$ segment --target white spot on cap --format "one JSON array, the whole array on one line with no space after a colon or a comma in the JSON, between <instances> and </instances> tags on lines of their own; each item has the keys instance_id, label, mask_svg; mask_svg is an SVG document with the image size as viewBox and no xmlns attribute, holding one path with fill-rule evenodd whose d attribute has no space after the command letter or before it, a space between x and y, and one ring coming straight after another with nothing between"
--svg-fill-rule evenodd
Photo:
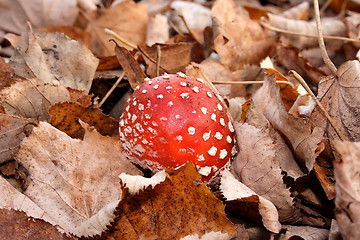
<instances>
[{"instance_id":1,"label":"white spot on cap","mask_svg":"<svg viewBox=\"0 0 360 240\"><path fill-rule=\"evenodd\" d=\"M194 110L191 112L195 114L195 113L198 111Z\"/></svg>"},{"instance_id":2,"label":"white spot on cap","mask_svg":"<svg viewBox=\"0 0 360 240\"><path fill-rule=\"evenodd\" d=\"M200 161L204 161L205 159L204 155L202 154L198 156L197 160Z\"/></svg>"},{"instance_id":3,"label":"white spot on cap","mask_svg":"<svg viewBox=\"0 0 360 240\"><path fill-rule=\"evenodd\" d=\"M144 131L144 130L141 124L140 123L136 123L135 126L136 129L141 133L145 132Z\"/></svg>"},{"instance_id":4,"label":"white spot on cap","mask_svg":"<svg viewBox=\"0 0 360 240\"><path fill-rule=\"evenodd\" d=\"M155 89L158 89L159 85L157 84L155 85L154 86L153 88Z\"/></svg>"},{"instance_id":5,"label":"white spot on cap","mask_svg":"<svg viewBox=\"0 0 360 240\"><path fill-rule=\"evenodd\" d=\"M179 152L186 152L186 149L185 148L181 148L180 147Z\"/></svg>"},{"instance_id":6,"label":"white spot on cap","mask_svg":"<svg viewBox=\"0 0 360 240\"><path fill-rule=\"evenodd\" d=\"M121 119L119 123L119 124L122 128L125 124L123 119Z\"/></svg>"},{"instance_id":7,"label":"white spot on cap","mask_svg":"<svg viewBox=\"0 0 360 240\"><path fill-rule=\"evenodd\" d=\"M127 105L125 109L127 111L129 111L130 107L130 105Z\"/></svg>"},{"instance_id":8,"label":"white spot on cap","mask_svg":"<svg viewBox=\"0 0 360 240\"><path fill-rule=\"evenodd\" d=\"M158 99L163 99L165 97L161 94L160 94L158 95L157 96Z\"/></svg>"},{"instance_id":9,"label":"white spot on cap","mask_svg":"<svg viewBox=\"0 0 360 240\"><path fill-rule=\"evenodd\" d=\"M211 114L211 119L214 121L216 121L216 114L214 113Z\"/></svg>"},{"instance_id":10,"label":"white spot on cap","mask_svg":"<svg viewBox=\"0 0 360 240\"><path fill-rule=\"evenodd\" d=\"M208 91L207 93L208 97L212 98L210 97L212 97L212 93Z\"/></svg>"},{"instance_id":11,"label":"white spot on cap","mask_svg":"<svg viewBox=\"0 0 360 240\"><path fill-rule=\"evenodd\" d=\"M226 149L221 149L220 152L219 158L222 159L224 159L227 155L228 154Z\"/></svg>"},{"instance_id":12,"label":"white spot on cap","mask_svg":"<svg viewBox=\"0 0 360 240\"><path fill-rule=\"evenodd\" d=\"M133 105L136 106L137 102L137 101L134 100Z\"/></svg>"},{"instance_id":13,"label":"white spot on cap","mask_svg":"<svg viewBox=\"0 0 360 240\"><path fill-rule=\"evenodd\" d=\"M216 132L215 137L216 139L221 140L223 136L220 132Z\"/></svg>"},{"instance_id":14,"label":"white spot on cap","mask_svg":"<svg viewBox=\"0 0 360 240\"><path fill-rule=\"evenodd\" d=\"M143 148L141 144L137 144L133 149L134 153L139 156L141 156L145 153L145 149Z\"/></svg>"},{"instance_id":15,"label":"white spot on cap","mask_svg":"<svg viewBox=\"0 0 360 240\"><path fill-rule=\"evenodd\" d=\"M163 76L163 78L168 79L171 77L166 73L164 73Z\"/></svg>"},{"instance_id":16,"label":"white spot on cap","mask_svg":"<svg viewBox=\"0 0 360 240\"><path fill-rule=\"evenodd\" d=\"M157 131L151 127L148 127L148 130L153 134L157 134Z\"/></svg>"},{"instance_id":17,"label":"white spot on cap","mask_svg":"<svg viewBox=\"0 0 360 240\"><path fill-rule=\"evenodd\" d=\"M147 78L144 78L145 83L146 82L150 81L150 78L146 77Z\"/></svg>"},{"instance_id":18,"label":"white spot on cap","mask_svg":"<svg viewBox=\"0 0 360 240\"><path fill-rule=\"evenodd\" d=\"M139 111L144 110L144 105L143 104L139 104L138 107L138 109L141 110Z\"/></svg>"},{"instance_id":19,"label":"white spot on cap","mask_svg":"<svg viewBox=\"0 0 360 240\"><path fill-rule=\"evenodd\" d=\"M177 135L179 136L176 136L176 140L181 141L183 140L183 137L181 135Z\"/></svg>"},{"instance_id":20,"label":"white spot on cap","mask_svg":"<svg viewBox=\"0 0 360 240\"><path fill-rule=\"evenodd\" d=\"M180 85L183 86L187 86L186 82L180 82Z\"/></svg>"},{"instance_id":21,"label":"white spot on cap","mask_svg":"<svg viewBox=\"0 0 360 240\"><path fill-rule=\"evenodd\" d=\"M147 144L149 143L148 140L144 139L143 138L142 143L146 145Z\"/></svg>"},{"instance_id":22,"label":"white spot on cap","mask_svg":"<svg viewBox=\"0 0 360 240\"><path fill-rule=\"evenodd\" d=\"M125 128L124 131L125 133L129 133L129 135L132 131L132 128L129 126Z\"/></svg>"},{"instance_id":23,"label":"white spot on cap","mask_svg":"<svg viewBox=\"0 0 360 240\"><path fill-rule=\"evenodd\" d=\"M198 93L199 93L199 87L195 86L191 89L195 92Z\"/></svg>"},{"instance_id":24,"label":"white spot on cap","mask_svg":"<svg viewBox=\"0 0 360 240\"><path fill-rule=\"evenodd\" d=\"M218 110L221 111L223 110L223 106L222 108L221 104L218 103L217 106Z\"/></svg>"},{"instance_id":25,"label":"white spot on cap","mask_svg":"<svg viewBox=\"0 0 360 240\"><path fill-rule=\"evenodd\" d=\"M226 126L224 118L220 118L220 124L225 127Z\"/></svg>"},{"instance_id":26,"label":"white spot on cap","mask_svg":"<svg viewBox=\"0 0 360 240\"><path fill-rule=\"evenodd\" d=\"M147 90L143 89L145 90L142 90L142 93L145 93L143 94L147 93Z\"/></svg>"},{"instance_id":27,"label":"white spot on cap","mask_svg":"<svg viewBox=\"0 0 360 240\"><path fill-rule=\"evenodd\" d=\"M152 121L152 125L154 126L158 126L158 124L154 121Z\"/></svg>"},{"instance_id":28,"label":"white spot on cap","mask_svg":"<svg viewBox=\"0 0 360 240\"><path fill-rule=\"evenodd\" d=\"M172 89L172 86L167 86L166 89L168 90Z\"/></svg>"},{"instance_id":29,"label":"white spot on cap","mask_svg":"<svg viewBox=\"0 0 360 240\"><path fill-rule=\"evenodd\" d=\"M146 119L150 119L151 117L151 115L147 114L144 115Z\"/></svg>"},{"instance_id":30,"label":"white spot on cap","mask_svg":"<svg viewBox=\"0 0 360 240\"><path fill-rule=\"evenodd\" d=\"M178 72L177 75L179 75L181 77L186 78L187 77L186 74L182 73L183 72Z\"/></svg>"},{"instance_id":31,"label":"white spot on cap","mask_svg":"<svg viewBox=\"0 0 360 240\"><path fill-rule=\"evenodd\" d=\"M203 114L206 114L207 112L207 108L203 107L201 107L201 110Z\"/></svg>"},{"instance_id":32,"label":"white spot on cap","mask_svg":"<svg viewBox=\"0 0 360 240\"><path fill-rule=\"evenodd\" d=\"M228 135L226 139L228 143L231 143L232 142L232 138Z\"/></svg>"},{"instance_id":33,"label":"white spot on cap","mask_svg":"<svg viewBox=\"0 0 360 240\"><path fill-rule=\"evenodd\" d=\"M188 128L188 131L189 135L194 135L195 133L195 128L191 126Z\"/></svg>"},{"instance_id":34,"label":"white spot on cap","mask_svg":"<svg viewBox=\"0 0 360 240\"><path fill-rule=\"evenodd\" d=\"M161 117L160 120L163 121L167 121L169 119L165 117Z\"/></svg>"},{"instance_id":35,"label":"white spot on cap","mask_svg":"<svg viewBox=\"0 0 360 240\"><path fill-rule=\"evenodd\" d=\"M167 105L169 106L173 106L175 104L171 101L169 101Z\"/></svg>"},{"instance_id":36,"label":"white spot on cap","mask_svg":"<svg viewBox=\"0 0 360 240\"><path fill-rule=\"evenodd\" d=\"M203 79L199 78L196 78L196 80L202 83L204 82Z\"/></svg>"},{"instance_id":37,"label":"white spot on cap","mask_svg":"<svg viewBox=\"0 0 360 240\"><path fill-rule=\"evenodd\" d=\"M198 170L199 174L200 174L204 176L208 176L211 172L212 168L208 166L204 167L202 167Z\"/></svg>"},{"instance_id":38,"label":"white spot on cap","mask_svg":"<svg viewBox=\"0 0 360 240\"><path fill-rule=\"evenodd\" d=\"M133 123L137 118L138 117L134 114L131 119Z\"/></svg>"},{"instance_id":39,"label":"white spot on cap","mask_svg":"<svg viewBox=\"0 0 360 240\"><path fill-rule=\"evenodd\" d=\"M230 132L234 132L235 131L233 126L231 122L229 120L228 125Z\"/></svg>"},{"instance_id":40,"label":"white spot on cap","mask_svg":"<svg viewBox=\"0 0 360 240\"><path fill-rule=\"evenodd\" d=\"M175 118L178 119L180 118L180 115L175 115Z\"/></svg>"},{"instance_id":41,"label":"white spot on cap","mask_svg":"<svg viewBox=\"0 0 360 240\"><path fill-rule=\"evenodd\" d=\"M137 90L141 87L139 85L135 87L135 90Z\"/></svg>"},{"instance_id":42,"label":"white spot on cap","mask_svg":"<svg viewBox=\"0 0 360 240\"><path fill-rule=\"evenodd\" d=\"M149 79L148 84L151 85L152 83L151 79L150 81Z\"/></svg>"},{"instance_id":43,"label":"white spot on cap","mask_svg":"<svg viewBox=\"0 0 360 240\"><path fill-rule=\"evenodd\" d=\"M188 98L189 98L189 93L181 93L180 96L185 99Z\"/></svg>"},{"instance_id":44,"label":"white spot on cap","mask_svg":"<svg viewBox=\"0 0 360 240\"><path fill-rule=\"evenodd\" d=\"M217 148L214 146L213 146L208 150L208 154L211 156L215 156L217 152Z\"/></svg>"},{"instance_id":45,"label":"white spot on cap","mask_svg":"<svg viewBox=\"0 0 360 240\"><path fill-rule=\"evenodd\" d=\"M231 154L232 156L236 155L237 151L235 146L233 146L231 150Z\"/></svg>"},{"instance_id":46,"label":"white spot on cap","mask_svg":"<svg viewBox=\"0 0 360 240\"><path fill-rule=\"evenodd\" d=\"M160 142L164 144L168 143L167 142L167 140L163 137L159 137Z\"/></svg>"},{"instance_id":47,"label":"white spot on cap","mask_svg":"<svg viewBox=\"0 0 360 240\"><path fill-rule=\"evenodd\" d=\"M205 132L202 137L203 137L204 141L207 141L210 137L211 131L207 132Z\"/></svg>"}]
</instances>

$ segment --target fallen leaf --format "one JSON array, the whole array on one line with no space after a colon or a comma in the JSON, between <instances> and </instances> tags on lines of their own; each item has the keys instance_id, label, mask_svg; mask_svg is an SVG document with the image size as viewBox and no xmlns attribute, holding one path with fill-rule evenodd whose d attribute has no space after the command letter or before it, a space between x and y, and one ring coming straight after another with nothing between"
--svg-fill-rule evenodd
<instances>
[{"instance_id":1,"label":"fallen leaf","mask_svg":"<svg viewBox=\"0 0 360 240\"><path fill-rule=\"evenodd\" d=\"M103 136L86 126L84 140L73 139L45 122L40 122L38 126L34 128L30 136L23 140L15 159L29 171L28 184L24 194L45 211L50 218L49 222L60 227L63 231L80 236L90 236L99 234L104 230L111 219L112 212L104 211L110 215L103 218L105 222L98 221L99 217L93 217L110 203L120 200L122 194L117 176L123 172L131 174L138 174L142 173L122 155L119 141ZM89 222L90 226L84 227L84 222ZM101 224L95 224L91 219Z\"/></svg>"},{"instance_id":2,"label":"fallen leaf","mask_svg":"<svg viewBox=\"0 0 360 240\"><path fill-rule=\"evenodd\" d=\"M156 43L164 43L170 38L169 27L168 19L166 16L159 13L154 16L150 16L149 21L147 26L146 43L149 47Z\"/></svg>"},{"instance_id":3,"label":"fallen leaf","mask_svg":"<svg viewBox=\"0 0 360 240\"><path fill-rule=\"evenodd\" d=\"M110 29L115 32L124 39L134 45L139 45L145 43L146 39L146 31L148 19L147 8L145 5L136 3L132 1L128 0L118 3L118 4L107 9L100 9L92 12L92 17L86 31L91 33L93 41L92 46L92 51L98 56L109 56L114 55L114 49L113 44L108 41L110 37L104 31L105 28ZM129 46L119 42L119 45L128 49L131 50Z\"/></svg>"},{"instance_id":4,"label":"fallen leaf","mask_svg":"<svg viewBox=\"0 0 360 240\"><path fill-rule=\"evenodd\" d=\"M299 20L308 20L309 14L309 2L305 1L297 5L288 9L287 10L280 13L279 16L281 16L285 18Z\"/></svg>"},{"instance_id":5,"label":"fallen leaf","mask_svg":"<svg viewBox=\"0 0 360 240\"><path fill-rule=\"evenodd\" d=\"M253 97L253 100L257 109L264 115L274 128L276 130L284 136L287 141L291 144L294 157L303 171L310 171L313 167L315 159L318 155L320 153L316 151L319 143L323 140L322 129L318 128L311 129L307 119L297 118L287 113L280 97L279 88L276 84L273 77L269 76L265 76L264 82L263 86L259 89Z\"/></svg>"},{"instance_id":6,"label":"fallen leaf","mask_svg":"<svg viewBox=\"0 0 360 240\"><path fill-rule=\"evenodd\" d=\"M263 224L264 227L271 232L275 233L279 233L281 229L281 225L278 219L278 213L276 207L268 200L258 195L249 188L236 179L228 170L224 170L221 175L220 184L219 190L220 190L225 199L226 208L230 210L228 211L241 216L242 216Z\"/></svg>"},{"instance_id":7,"label":"fallen leaf","mask_svg":"<svg viewBox=\"0 0 360 240\"><path fill-rule=\"evenodd\" d=\"M301 226L283 225L283 230L284 228L285 233L280 234L279 238L277 239L282 240L287 240L300 238L304 240L327 240L329 236L329 230L327 229L311 227L312 226Z\"/></svg>"},{"instance_id":8,"label":"fallen leaf","mask_svg":"<svg viewBox=\"0 0 360 240\"><path fill-rule=\"evenodd\" d=\"M275 39L267 32L263 30L258 23L250 19L246 11L240 6L236 6L233 0L217 0L214 4L212 10L214 37L214 47L220 58L220 62L227 66L232 70L238 70L247 64L257 64L268 55Z\"/></svg>"},{"instance_id":9,"label":"fallen leaf","mask_svg":"<svg viewBox=\"0 0 360 240\"><path fill-rule=\"evenodd\" d=\"M12 66L10 64L6 63L2 57L0 57L0 90L2 90L2 89L10 86L14 81L12 78L14 74L14 70Z\"/></svg>"},{"instance_id":10,"label":"fallen leaf","mask_svg":"<svg viewBox=\"0 0 360 240\"><path fill-rule=\"evenodd\" d=\"M48 239L71 240L76 240L76 237L68 236L60 232L56 227L45 221L41 219L36 219L29 217L23 212L11 209L0 209L0 238L3 239L21 240L26 239Z\"/></svg>"},{"instance_id":11,"label":"fallen leaf","mask_svg":"<svg viewBox=\"0 0 360 240\"><path fill-rule=\"evenodd\" d=\"M128 194L119 204L116 210L117 217L113 224L113 230L103 235L104 239L136 239L140 238L145 239L217 239L229 239L236 234L234 226L226 217L224 210L225 208L221 201L217 199L205 185L198 183L201 177L197 172L195 167L191 164L187 164L177 170L166 170L166 179L160 178L157 184L150 185L144 189L133 195ZM133 183L122 182L126 186L133 186ZM126 181L125 176L120 177ZM136 178L136 181L141 181L141 179ZM219 236L215 238L214 235ZM211 238L204 238L208 236Z\"/></svg>"},{"instance_id":12,"label":"fallen leaf","mask_svg":"<svg viewBox=\"0 0 360 240\"><path fill-rule=\"evenodd\" d=\"M65 86L75 89L85 91L86 95L89 91L98 64L98 60L86 47L79 43L60 33L56 33L34 32L30 30L23 34L10 61L15 70L15 74L19 76L27 79L36 77L46 83L56 84L61 83Z\"/></svg>"},{"instance_id":13,"label":"fallen leaf","mask_svg":"<svg viewBox=\"0 0 360 240\"><path fill-rule=\"evenodd\" d=\"M360 178L359 180L360 172L360 142L345 142L337 140L333 143L337 152L341 155L341 159L334 162L334 170L336 181L335 185L336 191L336 196L335 201L336 207L335 212L336 220L342 236L345 239L360 239L360 200L359 196L360 188Z\"/></svg>"},{"instance_id":14,"label":"fallen leaf","mask_svg":"<svg viewBox=\"0 0 360 240\"><path fill-rule=\"evenodd\" d=\"M98 132L104 136L109 136L113 137L117 139L119 136L119 123L115 119L111 118L103 113L100 109L88 108L84 107L75 103L66 102L62 103L57 103L49 107L50 124L74 138L83 139L85 132L85 130L78 121L80 120L95 128Z\"/></svg>"}]
</instances>

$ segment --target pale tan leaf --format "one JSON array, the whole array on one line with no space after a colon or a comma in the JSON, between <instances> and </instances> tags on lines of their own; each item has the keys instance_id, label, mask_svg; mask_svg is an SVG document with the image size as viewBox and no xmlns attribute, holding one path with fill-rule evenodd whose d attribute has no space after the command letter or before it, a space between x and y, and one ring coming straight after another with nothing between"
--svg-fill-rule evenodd
<instances>
[{"instance_id":1,"label":"pale tan leaf","mask_svg":"<svg viewBox=\"0 0 360 240\"><path fill-rule=\"evenodd\" d=\"M156 14L156 15L149 18L149 21L147 27L146 39L146 43L149 47L150 46L156 43L164 43L168 40L170 35L169 31L169 27L168 18L164 15L160 14Z\"/></svg>"},{"instance_id":2,"label":"pale tan leaf","mask_svg":"<svg viewBox=\"0 0 360 240\"><path fill-rule=\"evenodd\" d=\"M38 126L34 128L31 134L22 142L19 152L15 157L29 172L28 186L24 193L50 216L50 223L59 225L66 232L81 235L89 235L100 234L107 226L88 226L85 233L83 223L91 218L110 202L118 201L121 197L121 192L118 175L123 172L131 174L138 174L142 173L122 155L120 142L109 137L103 136L86 126L84 140L73 139L45 122L40 122Z\"/></svg>"},{"instance_id":3,"label":"pale tan leaf","mask_svg":"<svg viewBox=\"0 0 360 240\"><path fill-rule=\"evenodd\" d=\"M93 55L89 49L79 43L60 33L31 32L31 30L24 33L19 41L14 54L11 59L11 64L14 66L15 74L24 78L37 78L41 80L45 83L58 84L60 83L67 87L85 91L85 94L89 92L92 82L99 60Z\"/></svg>"},{"instance_id":4,"label":"pale tan leaf","mask_svg":"<svg viewBox=\"0 0 360 240\"><path fill-rule=\"evenodd\" d=\"M304 1L299 4L279 14L279 16L281 16L289 19L306 20L308 19L309 13L309 2L305 1Z\"/></svg>"}]
</instances>

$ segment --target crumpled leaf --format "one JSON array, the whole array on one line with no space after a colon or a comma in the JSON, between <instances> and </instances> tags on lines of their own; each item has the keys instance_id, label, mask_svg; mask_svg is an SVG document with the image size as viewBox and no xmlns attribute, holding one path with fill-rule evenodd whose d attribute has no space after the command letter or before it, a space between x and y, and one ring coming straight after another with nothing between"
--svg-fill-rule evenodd
<instances>
[{"instance_id":1,"label":"crumpled leaf","mask_svg":"<svg viewBox=\"0 0 360 240\"><path fill-rule=\"evenodd\" d=\"M86 94L89 92L92 82L99 60L92 54L90 50L81 44L60 33L56 33L34 32L30 30L22 35L20 40L17 45L14 54L11 58L11 64L14 66L15 74L24 78L37 78L41 80L45 83L58 84L60 83L67 87L79 90L83 90Z\"/></svg>"},{"instance_id":2,"label":"crumpled leaf","mask_svg":"<svg viewBox=\"0 0 360 240\"><path fill-rule=\"evenodd\" d=\"M104 28L110 29L115 32L124 39L134 45L139 45L145 43L146 39L146 31L148 19L147 8L145 5L136 3L133 1L127 0L119 3L118 4L107 9L101 9L92 12L93 16L86 30L92 34L93 41L92 46L92 51L98 56L109 56L114 55L114 48L113 43L109 42L109 35L104 32ZM131 50L131 48L123 43L119 43L119 45L128 49Z\"/></svg>"},{"instance_id":3,"label":"crumpled leaf","mask_svg":"<svg viewBox=\"0 0 360 240\"><path fill-rule=\"evenodd\" d=\"M123 172L131 174L140 174L139 170L134 166L122 155L119 141L103 136L86 126L84 140L73 139L45 122L41 122L33 130L29 136L23 140L15 159L28 170L29 176L27 181L28 185L24 193L46 213L50 218L49 222L60 227L63 231L80 236L89 236L101 233L106 227L107 222L101 224L96 224L89 220L104 207L113 202L117 203L122 194L117 176ZM105 209L106 216L92 218L97 223L102 219L111 220L112 212ZM88 222L90 226L84 226L83 222Z\"/></svg>"},{"instance_id":4,"label":"crumpled leaf","mask_svg":"<svg viewBox=\"0 0 360 240\"><path fill-rule=\"evenodd\" d=\"M334 162L334 170L336 181L335 185L336 191L336 196L335 200L336 208L335 210L336 220L342 236L345 239L359 239L360 237L360 186L360 142L345 142L336 140L333 144L338 153L341 155L341 159Z\"/></svg>"},{"instance_id":5,"label":"crumpled leaf","mask_svg":"<svg viewBox=\"0 0 360 240\"><path fill-rule=\"evenodd\" d=\"M59 231L56 227L41 219L36 219L29 217L23 212L12 209L0 209L0 239L10 239L14 240L33 239L50 239L69 240L73 240L78 239L75 237L67 236Z\"/></svg>"},{"instance_id":6,"label":"crumpled leaf","mask_svg":"<svg viewBox=\"0 0 360 240\"><path fill-rule=\"evenodd\" d=\"M355 60L346 62L339 67L337 72L338 80L332 77L325 78L319 83L318 98L337 126L346 139L350 141L360 141L360 120L359 116L360 112L360 97L359 93L360 83L360 65L359 61ZM317 106L311 117L314 126L323 128L330 139L338 139L337 135Z\"/></svg>"},{"instance_id":7,"label":"crumpled leaf","mask_svg":"<svg viewBox=\"0 0 360 240\"><path fill-rule=\"evenodd\" d=\"M226 207L234 214L254 220L254 221L262 223L265 228L271 232L275 233L279 233L281 229L281 225L278 219L278 213L276 207L268 200L258 195L246 186L240 182L234 177L232 173L227 170L224 170L221 175L220 184L219 190L226 200Z\"/></svg>"},{"instance_id":8,"label":"crumpled leaf","mask_svg":"<svg viewBox=\"0 0 360 240\"><path fill-rule=\"evenodd\" d=\"M250 19L247 13L240 5L236 6L233 0L216 0L212 9L212 13L214 36L214 48L220 57L220 62L227 66L232 70L238 70L247 64L257 64L268 55L271 48L275 40L268 32L263 30L261 26L256 22Z\"/></svg>"},{"instance_id":9,"label":"crumpled leaf","mask_svg":"<svg viewBox=\"0 0 360 240\"><path fill-rule=\"evenodd\" d=\"M291 144L293 153L300 167L304 171L310 171L313 167L315 159L319 153L315 151L323 138L321 129L317 128L311 129L311 128L306 119L297 118L287 113L280 97L279 88L276 84L272 76L265 76L263 85L256 93L253 97L253 100L257 108L267 119L275 129L285 137L287 141Z\"/></svg>"},{"instance_id":10,"label":"crumpled leaf","mask_svg":"<svg viewBox=\"0 0 360 240\"><path fill-rule=\"evenodd\" d=\"M198 182L201 177L197 172L193 164L187 164L177 170L166 169L167 177L164 182L163 178L159 178L159 182L157 185L153 184L133 195L127 194L119 204L116 210L117 217L113 224L113 230L102 236L105 239L194 239L209 239L203 236L212 236L215 234L219 237L210 239L230 239L235 235L236 231L232 223L227 219L224 211L225 208L221 201L217 199L205 185ZM127 186L133 186L133 183L122 182ZM122 174L121 179L126 181L125 176ZM142 180L136 177L137 182Z\"/></svg>"},{"instance_id":11,"label":"crumpled leaf","mask_svg":"<svg viewBox=\"0 0 360 240\"><path fill-rule=\"evenodd\" d=\"M285 230L285 233L281 234L278 239L281 240L297 239L298 237L304 240L327 240L329 236L329 230L327 229L317 228L309 226L301 226L283 225L283 229Z\"/></svg>"},{"instance_id":12,"label":"crumpled leaf","mask_svg":"<svg viewBox=\"0 0 360 240\"><path fill-rule=\"evenodd\" d=\"M291 195L290 189L284 184L282 171L295 179L303 175L294 158L290 150L277 132L272 128L267 120L259 113L256 110L252 104L250 104L247 116L248 118L245 123L239 123L235 124L237 139L237 144L239 148L238 154L234 160L232 165L232 169L235 175L241 182L261 196L272 202L277 208L279 215L280 222L297 222L301 217L299 209L294 207L294 199Z\"/></svg>"}]
</instances>

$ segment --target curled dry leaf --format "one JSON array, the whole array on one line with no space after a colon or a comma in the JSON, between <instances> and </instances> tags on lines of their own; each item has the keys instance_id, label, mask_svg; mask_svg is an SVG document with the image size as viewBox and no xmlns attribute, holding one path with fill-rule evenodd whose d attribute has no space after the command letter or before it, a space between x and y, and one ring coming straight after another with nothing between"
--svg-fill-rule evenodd
<instances>
[{"instance_id":1,"label":"curled dry leaf","mask_svg":"<svg viewBox=\"0 0 360 240\"><path fill-rule=\"evenodd\" d=\"M47 213L50 218L49 222L60 227L63 231L80 236L89 236L100 233L105 229L108 222L101 225L96 224L89 219L99 222L100 217L91 218L109 203L120 200L122 194L117 176L123 172L131 174L140 174L139 170L128 161L122 154L119 142L109 137L102 136L95 131L86 126L84 140L73 139L45 122L40 122L38 126L34 128L31 134L23 140L15 159L29 171L28 186L23 193ZM110 222L111 218L107 215L106 219ZM90 223L84 227L84 222ZM112 215L111 211L104 211Z\"/></svg>"},{"instance_id":2,"label":"curled dry leaf","mask_svg":"<svg viewBox=\"0 0 360 240\"><path fill-rule=\"evenodd\" d=\"M343 64L337 70L338 80L332 77L329 77L322 80L319 85L318 98L330 115L342 134L350 141L360 141L360 118L358 117L360 113L360 97L359 93L360 83L360 65L359 61L355 60L353 61L349 61ZM311 117L313 125L319 127L323 128L329 138L334 139L338 139L337 135L317 106Z\"/></svg>"},{"instance_id":3,"label":"curled dry leaf","mask_svg":"<svg viewBox=\"0 0 360 240\"><path fill-rule=\"evenodd\" d=\"M240 5L236 6L233 0L218 0L213 4L212 13L214 36L214 47L217 53L219 54L221 63L229 67L232 71L241 69L245 64L257 64L268 55L271 48L275 40L269 32L263 30L261 26L256 22L250 19L247 13Z\"/></svg>"},{"instance_id":4,"label":"curled dry leaf","mask_svg":"<svg viewBox=\"0 0 360 240\"><path fill-rule=\"evenodd\" d=\"M287 113L280 97L279 88L276 84L273 77L266 75L265 77L263 86L259 89L253 97L253 100L258 110L264 115L274 128L276 130L283 135L292 147L293 154L299 165L303 171L310 171L313 167L315 159L318 156L319 152L317 152L318 144L323 140L322 129L318 128L311 129L307 119L297 118Z\"/></svg>"},{"instance_id":5,"label":"curled dry leaf","mask_svg":"<svg viewBox=\"0 0 360 240\"><path fill-rule=\"evenodd\" d=\"M278 213L276 207L268 200L258 195L246 186L237 180L228 170L224 170L221 175L220 185L220 189L221 193L226 200L226 206L229 211L233 214L252 219L254 221L262 223L265 228L271 232L275 233L279 233L281 229L281 225L278 219Z\"/></svg>"},{"instance_id":6,"label":"curled dry leaf","mask_svg":"<svg viewBox=\"0 0 360 240\"><path fill-rule=\"evenodd\" d=\"M299 226L287 225L283 225L284 233L281 234L278 239L281 240L296 239L299 237L304 240L327 240L329 236L329 230L327 229L317 228L309 226Z\"/></svg>"},{"instance_id":7,"label":"curled dry leaf","mask_svg":"<svg viewBox=\"0 0 360 240\"><path fill-rule=\"evenodd\" d=\"M118 3L118 4L107 9L100 9L92 12L92 17L86 31L91 33L93 41L92 46L92 51L98 56L109 56L114 55L114 49L113 44L108 41L110 37L104 31L105 28L110 29L115 32L125 40L134 45L139 45L145 43L146 39L146 31L148 19L147 8L144 4L138 4L133 1L128 0ZM120 46L125 47L131 51L130 47L120 42Z\"/></svg>"},{"instance_id":8,"label":"curled dry leaf","mask_svg":"<svg viewBox=\"0 0 360 240\"><path fill-rule=\"evenodd\" d=\"M14 240L31 239L48 239L69 240L73 240L78 239L75 237L67 236L59 231L56 227L45 221L41 219L36 219L29 217L23 212L12 209L0 209L0 239L10 239Z\"/></svg>"},{"instance_id":9,"label":"curled dry leaf","mask_svg":"<svg viewBox=\"0 0 360 240\"><path fill-rule=\"evenodd\" d=\"M115 213L117 216L112 229L103 236L104 239L194 239L230 239L235 235L236 231L232 223L227 219L224 211L225 208L221 201L217 199L205 185L198 182L201 177L197 172L193 164L188 164L176 170L166 170L166 179L157 176L158 180L158 184L153 183L144 189L133 195L128 194L119 204ZM126 186L134 186L134 183L128 182L124 182ZM120 178L125 181L130 179L123 175ZM136 178L129 180L138 181L142 179ZM211 236L214 238L206 238L203 236Z\"/></svg>"},{"instance_id":10,"label":"curled dry leaf","mask_svg":"<svg viewBox=\"0 0 360 240\"><path fill-rule=\"evenodd\" d=\"M60 33L56 33L34 32L31 29L22 35L13 55L10 62L15 70L15 74L26 79L35 77L41 80L45 83L57 84L61 83L64 86L79 90L83 90L86 94L89 92L98 63L98 59L93 55L89 49L79 43Z\"/></svg>"},{"instance_id":11,"label":"curled dry leaf","mask_svg":"<svg viewBox=\"0 0 360 240\"><path fill-rule=\"evenodd\" d=\"M305 1L304 1L299 4L295 6L290 8L283 12L278 15L289 19L303 20L307 20L309 15L309 2Z\"/></svg>"},{"instance_id":12,"label":"curled dry leaf","mask_svg":"<svg viewBox=\"0 0 360 240\"><path fill-rule=\"evenodd\" d=\"M360 199L359 195L360 191L360 150L360 142L343 142L338 140L334 142L335 149L341 156L340 160L334 162L334 170L336 181L335 188L336 186L336 197L335 201L336 207L335 212L336 218L341 234L344 239L360 239Z\"/></svg>"},{"instance_id":13,"label":"curled dry leaf","mask_svg":"<svg viewBox=\"0 0 360 240\"><path fill-rule=\"evenodd\" d=\"M254 108L253 104L250 104L247 116L246 123L239 123L235 125L239 152L233 163L233 171L235 175L241 182L261 196L272 202L277 208L280 222L297 222L301 217L299 209L294 207L294 199L291 195L290 189L284 184L282 170L288 175L296 179L302 175L302 173L295 161L290 150L277 132L272 128L267 120L259 113Z\"/></svg>"},{"instance_id":14,"label":"curled dry leaf","mask_svg":"<svg viewBox=\"0 0 360 240\"><path fill-rule=\"evenodd\" d=\"M49 111L50 119L50 124L74 138L78 138L82 139L85 133L85 129L81 125L79 122L79 119L84 122L91 126L94 126L97 131L101 134L105 136L111 136L117 139L119 135L119 126L118 121L106 115L99 109L89 108L83 107L76 103L65 102L63 103L57 103L50 106Z\"/></svg>"}]
</instances>

